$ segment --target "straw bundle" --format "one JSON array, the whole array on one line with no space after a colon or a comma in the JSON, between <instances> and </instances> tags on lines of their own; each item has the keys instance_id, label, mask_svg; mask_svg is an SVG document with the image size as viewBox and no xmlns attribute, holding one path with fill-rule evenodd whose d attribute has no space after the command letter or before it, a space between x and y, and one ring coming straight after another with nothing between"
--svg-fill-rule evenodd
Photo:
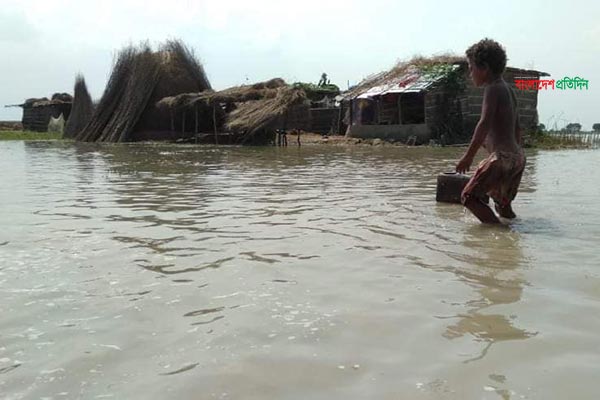
<instances>
[{"instance_id":1,"label":"straw bundle","mask_svg":"<svg viewBox=\"0 0 600 400\"><path fill-rule=\"evenodd\" d=\"M122 142L135 140L135 132L146 130L161 130L170 123L161 115L155 112L155 104L161 98L185 92L200 92L211 88L203 68L190 51L180 41L169 41L154 53L148 44L144 43L137 47L132 46L124 49L118 54L116 62L104 93L88 125L76 136L76 140L89 141Z\"/></svg>"},{"instance_id":2,"label":"straw bundle","mask_svg":"<svg viewBox=\"0 0 600 400\"><path fill-rule=\"evenodd\" d=\"M64 138L75 138L79 132L81 132L91 119L93 111L93 103L87 88L84 77L81 75L77 75L74 90L74 96L72 108L64 130Z\"/></svg>"},{"instance_id":3,"label":"straw bundle","mask_svg":"<svg viewBox=\"0 0 600 400\"><path fill-rule=\"evenodd\" d=\"M303 103L306 99L306 95L303 90L290 87L283 87L278 89L274 97L268 97L261 100L250 101L239 104L238 108L232 111L227 118L226 126L233 131L245 131L246 138L251 136L259 130L264 129L284 115L294 106Z\"/></svg>"}]
</instances>

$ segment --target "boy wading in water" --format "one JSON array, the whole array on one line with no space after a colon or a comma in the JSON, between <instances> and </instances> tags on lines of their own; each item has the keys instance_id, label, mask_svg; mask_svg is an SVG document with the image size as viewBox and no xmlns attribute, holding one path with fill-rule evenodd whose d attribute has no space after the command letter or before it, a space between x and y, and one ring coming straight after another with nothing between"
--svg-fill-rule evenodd
<instances>
[{"instance_id":1,"label":"boy wading in water","mask_svg":"<svg viewBox=\"0 0 600 400\"><path fill-rule=\"evenodd\" d=\"M475 85L484 89L481 117L476 127L469 147L456 166L456 171L462 173L468 171L479 148L483 146L489 154L479 165L464 189L461 197L462 203L483 223L500 223L499 219L484 199L487 193L494 201L496 210L501 217L511 219L517 217L512 209L511 204L516 195L525 165L525 159L521 144L521 138L515 94L502 77L506 64L506 53L499 43L489 39L484 39L470 47L466 52L471 77Z\"/></svg>"}]
</instances>

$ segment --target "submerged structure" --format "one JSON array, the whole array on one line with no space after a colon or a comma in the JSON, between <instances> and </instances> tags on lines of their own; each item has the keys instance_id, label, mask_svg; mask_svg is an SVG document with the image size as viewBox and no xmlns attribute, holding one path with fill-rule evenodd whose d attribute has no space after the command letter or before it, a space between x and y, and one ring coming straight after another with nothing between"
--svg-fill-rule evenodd
<instances>
[{"instance_id":1,"label":"submerged structure","mask_svg":"<svg viewBox=\"0 0 600 400\"><path fill-rule=\"evenodd\" d=\"M483 89L474 86L469 76L467 60L463 57L449 56L428 57L416 57L409 61L399 63L392 69L367 78L358 85L343 94L341 100L347 126L346 135L350 137L369 138L377 138L396 141L419 143L428 143L431 139L446 144L464 142L471 136L480 116L483 96ZM538 79L549 74L538 71L507 67L503 77L515 90L518 102L518 112L522 129L533 129L538 125L537 108L537 90L530 91L516 90L514 78L523 77Z\"/></svg>"}]
</instances>

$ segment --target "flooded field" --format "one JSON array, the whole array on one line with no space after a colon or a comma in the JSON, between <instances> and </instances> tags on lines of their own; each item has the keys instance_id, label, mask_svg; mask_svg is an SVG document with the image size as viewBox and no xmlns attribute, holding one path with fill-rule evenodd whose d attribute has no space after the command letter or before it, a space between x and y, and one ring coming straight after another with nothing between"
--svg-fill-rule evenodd
<instances>
[{"instance_id":1,"label":"flooded field","mask_svg":"<svg viewBox=\"0 0 600 400\"><path fill-rule=\"evenodd\" d=\"M245 148L139 145L102 146L36 142L1 142L0 151L0 399L596 399L600 374L600 184L600 151L591 149L531 153L515 209L520 218L508 227L482 226L459 205L435 204L435 175L452 169L462 149L312 146L281 148Z\"/></svg>"}]
</instances>

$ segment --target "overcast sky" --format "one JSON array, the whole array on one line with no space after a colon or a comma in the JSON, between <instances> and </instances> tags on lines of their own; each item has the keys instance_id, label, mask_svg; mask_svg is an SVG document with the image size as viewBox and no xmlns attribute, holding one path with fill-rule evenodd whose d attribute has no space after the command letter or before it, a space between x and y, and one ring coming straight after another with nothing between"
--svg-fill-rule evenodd
<instances>
[{"instance_id":1,"label":"overcast sky","mask_svg":"<svg viewBox=\"0 0 600 400\"><path fill-rule=\"evenodd\" d=\"M288 81L317 81L324 70L343 89L368 75L392 67L396 61L418 54L429 55L450 52L462 54L469 45L484 37L494 38L506 46L510 66L536 69L550 73L553 79L578 76L589 80L589 90L540 90L539 105L540 121L550 127L556 122L560 128L567 122L579 122L587 129L600 118L600 5L592 1L555 2L508 0L496 2L419 0L408 3L391 0L309 0L290 2L279 0L230 1L226 0L148 0L142 1L0 0L0 105L22 102L25 98L50 96L54 92L71 92L77 72L84 73L92 97L99 99L106 83L116 51L126 45L148 39L154 44L169 38L180 38L193 49L204 65L213 87L219 89L234 85L280 77ZM20 120L21 109L0 107L0 120Z\"/></svg>"}]
</instances>

